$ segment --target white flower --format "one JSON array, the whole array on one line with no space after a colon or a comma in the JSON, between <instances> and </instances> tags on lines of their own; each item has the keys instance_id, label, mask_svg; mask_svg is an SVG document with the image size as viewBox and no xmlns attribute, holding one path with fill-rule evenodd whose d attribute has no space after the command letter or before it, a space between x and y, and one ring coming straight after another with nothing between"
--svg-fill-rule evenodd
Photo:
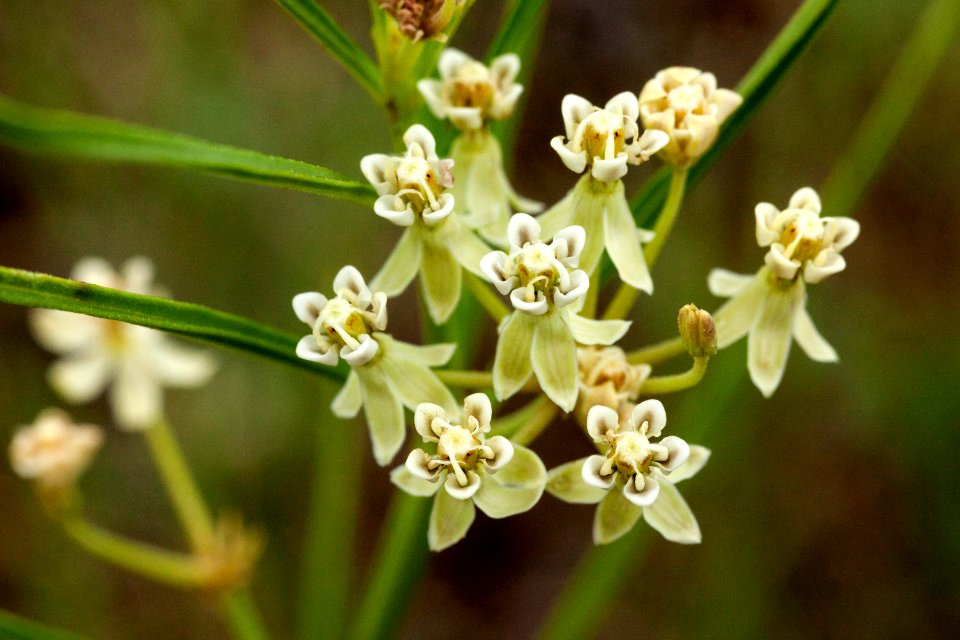
<instances>
[{"instance_id":1,"label":"white flower","mask_svg":"<svg viewBox=\"0 0 960 640\"><path fill-rule=\"evenodd\" d=\"M721 124L742 102L742 96L728 89L718 89L715 76L690 67L670 67L657 73L655 77L646 83L639 96L640 114L644 126L649 130L660 130L669 136L669 143L660 151L660 157L670 164L685 167L703 155L715 141Z\"/></svg>"},{"instance_id":2,"label":"white flower","mask_svg":"<svg viewBox=\"0 0 960 640\"><path fill-rule=\"evenodd\" d=\"M403 408L413 409L426 397L435 398L452 411L457 407L452 394L429 368L447 364L457 346L450 344L418 346L396 340L384 331L387 325L386 295L381 292L372 293L357 269L345 265L334 279L335 298L330 299L317 292L301 293L293 298L293 307L296 314L313 332L300 340L296 352L301 358L333 366L341 356L352 368L345 385L332 402L331 408L336 417L354 418L362 408L365 414L376 461L385 466L401 448L405 435Z\"/></svg>"},{"instance_id":3,"label":"white flower","mask_svg":"<svg viewBox=\"0 0 960 640\"><path fill-rule=\"evenodd\" d=\"M441 80L423 79L418 82L417 86L427 105L436 117L450 120L453 125L462 130L473 130L482 128L488 120L503 120L512 114L523 87L514 81L520 69L520 58L512 53L502 55L492 60L488 67L459 50L447 47L441 54L438 67Z\"/></svg>"},{"instance_id":4,"label":"white flower","mask_svg":"<svg viewBox=\"0 0 960 640\"><path fill-rule=\"evenodd\" d=\"M854 241L859 233L859 224L850 218L819 218L820 202L814 189L805 188L796 192L791 199L789 208L781 212L766 202L756 207L757 237L759 245L771 247L765 258L766 265L754 275L741 275L715 268L709 275L708 285L714 295L732 298L714 314L717 332L717 346L723 349L748 334L748 367L753 383L769 398L782 380L793 337L812 360L832 363L839 358L834 349L818 332L806 309L806 283L816 283L844 268L846 263L839 252Z\"/></svg>"},{"instance_id":5,"label":"white flower","mask_svg":"<svg viewBox=\"0 0 960 640\"><path fill-rule=\"evenodd\" d=\"M780 211L774 205L765 202L757 205L755 209L757 242L762 247L771 247L764 259L767 267L780 278L792 281L800 272L807 283L818 283L827 277L843 270L846 264L840 252L856 240L860 231L860 224L851 218L841 217L820 217L821 203L817 192L808 186L795 192L791 198L787 209Z\"/></svg>"},{"instance_id":6,"label":"white flower","mask_svg":"<svg viewBox=\"0 0 960 640\"><path fill-rule=\"evenodd\" d=\"M571 462L550 471L547 490L563 500L576 503L599 503L594 522L594 541L598 544L608 543L627 533L641 516L668 540L684 543L699 543L701 538L699 527L689 507L674 486L675 482L691 477L705 464L710 452L702 447L688 445L683 439L675 436L660 437L667 420L662 403L657 400L647 400L636 406L628 419L623 421L614 409L598 405L589 410L587 432L601 450L601 454Z\"/></svg>"},{"instance_id":7,"label":"white flower","mask_svg":"<svg viewBox=\"0 0 960 640\"><path fill-rule=\"evenodd\" d=\"M11 465L15 473L22 478L35 481L44 489L62 490L71 486L87 467L104 440L102 431L94 425L75 425L66 413L57 409L47 409L40 413L32 425L19 427L10 444L9 451Z\"/></svg>"},{"instance_id":8,"label":"white flower","mask_svg":"<svg viewBox=\"0 0 960 640\"><path fill-rule=\"evenodd\" d=\"M585 427L589 410L596 405L606 406L616 410L622 419L626 420L632 411L644 381L648 378L652 370L651 365L643 364L633 365L628 362L625 352L618 347L581 346L577 349L580 389L575 412L577 418Z\"/></svg>"},{"instance_id":9,"label":"white flower","mask_svg":"<svg viewBox=\"0 0 960 640\"><path fill-rule=\"evenodd\" d=\"M610 99L601 110L580 96L569 94L563 98L562 107L566 136L556 136L551 141L551 145L568 168L576 173L581 173L590 165L593 178L602 182L613 182L621 179L627 173L627 163L638 164L646 161L669 142L669 137L661 131L646 131L641 135L637 122L639 108L635 94L623 92Z\"/></svg>"},{"instance_id":10,"label":"white flower","mask_svg":"<svg viewBox=\"0 0 960 640\"><path fill-rule=\"evenodd\" d=\"M501 324L493 371L494 390L501 401L517 392L534 372L542 389L558 406L569 412L574 408L578 392L576 343L609 345L617 341L628 329L630 323L616 320L600 321L580 317L573 309L574 303L582 299L590 284L586 273L576 268L586 239L582 228L574 226L560 230L549 244L540 241L540 225L530 215L519 213L511 218L508 228L510 254L494 250L480 261L483 272L501 294L509 294L515 311Z\"/></svg>"},{"instance_id":11,"label":"white flower","mask_svg":"<svg viewBox=\"0 0 960 640\"><path fill-rule=\"evenodd\" d=\"M56 310L37 309L30 313L31 326L38 342L49 351L63 356L49 371L49 383L67 402L82 403L95 399L109 385L111 405L118 426L132 430L150 428L163 414L162 386L195 387L203 385L215 371L215 363L207 353L190 350L172 341L161 332L135 325ZM161 291L152 284L153 266L146 258L130 258L118 273L102 259L89 257L78 262L71 276L74 280L145 295L160 295Z\"/></svg>"},{"instance_id":12,"label":"white flower","mask_svg":"<svg viewBox=\"0 0 960 640\"><path fill-rule=\"evenodd\" d=\"M436 453L430 453L421 449L412 449L404 466L396 468L391 474L391 480L404 491L417 496L435 496L428 535L431 550L438 551L448 547L464 537L475 516L474 504L491 518L503 518L527 511L540 499L546 480L546 470L536 453L501 436L485 437L490 430L492 410L489 398L480 392L466 397L460 424L447 417L448 413L440 406L428 403L419 404L415 412L415 427L425 443L435 443Z\"/></svg>"},{"instance_id":13,"label":"white flower","mask_svg":"<svg viewBox=\"0 0 960 640\"><path fill-rule=\"evenodd\" d=\"M479 260L490 248L472 233L466 220L454 215L454 196L445 190L453 186L452 161L437 159L433 135L422 125L413 125L403 136L408 151L401 157L374 154L363 157L360 169L381 195L373 206L376 213L405 229L395 248L371 283L373 288L390 296L399 295L419 272L423 294L432 319L439 324L447 320L459 301L462 281L461 267L479 275Z\"/></svg>"}]
</instances>

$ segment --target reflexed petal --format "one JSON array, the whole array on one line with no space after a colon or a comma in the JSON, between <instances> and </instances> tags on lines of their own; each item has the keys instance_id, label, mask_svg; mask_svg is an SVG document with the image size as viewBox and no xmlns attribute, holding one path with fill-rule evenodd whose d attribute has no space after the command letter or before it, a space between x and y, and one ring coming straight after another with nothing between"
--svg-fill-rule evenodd
<instances>
[{"instance_id":1,"label":"reflexed petal","mask_svg":"<svg viewBox=\"0 0 960 640\"><path fill-rule=\"evenodd\" d=\"M819 196L813 188L808 187L804 187L795 192L791 198L788 207L791 209L802 209L819 214L822 208Z\"/></svg>"},{"instance_id":2,"label":"reflexed petal","mask_svg":"<svg viewBox=\"0 0 960 640\"><path fill-rule=\"evenodd\" d=\"M313 334L302 337L299 341L296 348L296 353L298 357L315 362L331 366L337 365L338 359L338 349L333 344L319 345ZM321 350L326 347L326 351Z\"/></svg>"},{"instance_id":3,"label":"reflexed petal","mask_svg":"<svg viewBox=\"0 0 960 640\"><path fill-rule=\"evenodd\" d=\"M497 344L493 373L493 382L496 398L502 401L511 396L525 384L532 372L531 352L537 319L522 312L515 312L510 315L502 326Z\"/></svg>"},{"instance_id":4,"label":"reflexed petal","mask_svg":"<svg viewBox=\"0 0 960 640\"><path fill-rule=\"evenodd\" d=\"M628 424L634 429L639 431L641 426L645 423L648 425L645 432L648 437L658 437L666 425L666 415L664 406L659 400L653 399L649 399L638 404L633 410Z\"/></svg>"},{"instance_id":5,"label":"reflexed petal","mask_svg":"<svg viewBox=\"0 0 960 640\"><path fill-rule=\"evenodd\" d=\"M673 435L662 438L658 443L667 449L668 455L665 460L658 460L665 472L670 472L680 467L689 458L690 452L690 447L683 439Z\"/></svg>"},{"instance_id":6,"label":"reflexed petal","mask_svg":"<svg viewBox=\"0 0 960 640\"><path fill-rule=\"evenodd\" d=\"M416 345L389 338L389 348L408 359L430 367L440 367L446 365L456 351L457 345L453 343L440 343L428 345ZM377 338L383 343L387 338L385 334Z\"/></svg>"},{"instance_id":7,"label":"reflexed petal","mask_svg":"<svg viewBox=\"0 0 960 640\"><path fill-rule=\"evenodd\" d=\"M539 500L544 490L544 483L528 488L516 488L501 483L500 473L495 476L488 474L482 481L480 488L473 497L475 504L488 516L496 519L508 517L530 510ZM544 470L544 479L546 474Z\"/></svg>"},{"instance_id":8,"label":"reflexed petal","mask_svg":"<svg viewBox=\"0 0 960 640\"><path fill-rule=\"evenodd\" d=\"M753 282L744 287L739 293L720 308L713 316L716 326L718 348L722 349L730 345L746 335L760 313L764 298L770 289L766 281L766 271L762 270L753 278Z\"/></svg>"},{"instance_id":9,"label":"reflexed petal","mask_svg":"<svg viewBox=\"0 0 960 640\"><path fill-rule=\"evenodd\" d=\"M835 362L839 360L837 353L834 349L822 336L818 331L804 305L800 305L796 310L794 319L793 336L804 351L812 360L819 362Z\"/></svg>"},{"instance_id":10,"label":"reflexed petal","mask_svg":"<svg viewBox=\"0 0 960 640\"><path fill-rule=\"evenodd\" d=\"M759 315L749 333L748 342L748 367L752 380L765 397L770 397L776 389L782 379L789 352L797 307L803 303L803 287L799 283L794 285L787 291L773 289L769 290Z\"/></svg>"},{"instance_id":11,"label":"reflexed petal","mask_svg":"<svg viewBox=\"0 0 960 640\"><path fill-rule=\"evenodd\" d=\"M573 202L574 204L573 191L571 191L562 199L543 213L537 216L537 220L541 227L541 232L546 237L552 237L563 228L571 225L574 212Z\"/></svg>"},{"instance_id":12,"label":"reflexed petal","mask_svg":"<svg viewBox=\"0 0 960 640\"><path fill-rule=\"evenodd\" d=\"M585 170L587 163L587 151L575 152L569 149L564 143L564 138L561 136L556 136L550 140L551 147L557 152L564 165L572 171L579 174Z\"/></svg>"},{"instance_id":13,"label":"reflexed petal","mask_svg":"<svg viewBox=\"0 0 960 640\"><path fill-rule=\"evenodd\" d=\"M699 472L709 459L711 453L709 449L698 445L690 445L689 450L689 456L683 464L669 473L669 479L671 483L676 483L694 476Z\"/></svg>"},{"instance_id":14,"label":"reflexed petal","mask_svg":"<svg viewBox=\"0 0 960 640\"><path fill-rule=\"evenodd\" d=\"M654 503L659 494L660 488L658 481L651 476L637 474L630 478L623 488L623 496L632 503L639 507L647 507ZM642 482L642 488L637 487Z\"/></svg>"},{"instance_id":15,"label":"reflexed petal","mask_svg":"<svg viewBox=\"0 0 960 640\"><path fill-rule=\"evenodd\" d=\"M595 544L607 544L621 537L632 529L644 511L626 499L621 491L614 490L609 492L598 505L594 520L593 531L593 539Z\"/></svg>"},{"instance_id":16,"label":"reflexed petal","mask_svg":"<svg viewBox=\"0 0 960 640\"><path fill-rule=\"evenodd\" d=\"M686 502L670 480L661 477L659 481L660 487L659 496L654 504L643 509L644 518L648 524L659 532L668 540L683 544L696 544L701 542L701 533L695 517Z\"/></svg>"},{"instance_id":17,"label":"reflexed petal","mask_svg":"<svg viewBox=\"0 0 960 640\"><path fill-rule=\"evenodd\" d=\"M844 270L846 266L845 258L832 249L822 250L815 260L807 262L803 274L803 279L807 282L812 284L819 283L827 277L840 272Z\"/></svg>"},{"instance_id":18,"label":"reflexed petal","mask_svg":"<svg viewBox=\"0 0 960 640\"><path fill-rule=\"evenodd\" d=\"M546 468L537 454L527 447L511 443L513 453L512 458L508 460L507 464L493 474L502 485L509 488L520 489L538 488L542 490L546 482L547 476ZM488 444L499 435L487 440Z\"/></svg>"},{"instance_id":19,"label":"reflexed petal","mask_svg":"<svg viewBox=\"0 0 960 640\"><path fill-rule=\"evenodd\" d=\"M484 459L488 469L492 471L497 471L510 463L513 459L516 452L516 448L509 440L502 436L494 436L487 439L483 444L493 452L493 457Z\"/></svg>"},{"instance_id":20,"label":"reflexed petal","mask_svg":"<svg viewBox=\"0 0 960 640\"><path fill-rule=\"evenodd\" d=\"M549 471L546 491L565 502L576 504L597 504L607 493L607 489L602 489L588 484L584 481L582 473L585 458L563 464Z\"/></svg>"},{"instance_id":21,"label":"reflexed petal","mask_svg":"<svg viewBox=\"0 0 960 640\"><path fill-rule=\"evenodd\" d=\"M440 406L436 404L428 402L423 402L416 406L414 413L414 423L416 431L426 440L437 440L438 434L434 432L432 425L433 421L437 418L445 419L446 415L446 411Z\"/></svg>"},{"instance_id":22,"label":"reflexed petal","mask_svg":"<svg viewBox=\"0 0 960 640\"><path fill-rule=\"evenodd\" d=\"M607 205L608 194L595 194L590 191L590 187L581 180L575 188L575 195L573 204L574 210L572 222L583 227L585 231L586 241L580 259L580 268L591 275L597 267L604 250L604 210Z\"/></svg>"},{"instance_id":23,"label":"reflexed petal","mask_svg":"<svg viewBox=\"0 0 960 640\"><path fill-rule=\"evenodd\" d=\"M595 405L589 409L587 417L587 431L589 436L596 442L601 442L608 431L619 432L620 428L620 421L618 412L613 408L602 405Z\"/></svg>"},{"instance_id":24,"label":"reflexed petal","mask_svg":"<svg viewBox=\"0 0 960 640\"><path fill-rule=\"evenodd\" d=\"M396 351L392 352L387 351L381 361L381 366L391 388L404 405L413 411L423 402L432 402L441 406L451 415L456 415L459 411L459 407L449 390L439 379L433 371L425 365L405 357Z\"/></svg>"},{"instance_id":25,"label":"reflexed petal","mask_svg":"<svg viewBox=\"0 0 960 640\"><path fill-rule=\"evenodd\" d=\"M149 428L162 417L162 391L157 382L145 371L134 363L124 361L118 371L111 390L111 405L116 419L120 427L127 430L139 430Z\"/></svg>"},{"instance_id":26,"label":"reflexed petal","mask_svg":"<svg viewBox=\"0 0 960 640\"><path fill-rule=\"evenodd\" d=\"M153 371L159 382L169 386L178 387L195 387L205 384L217 369L217 364L215 359L209 352L188 348L175 343L164 337L153 345L151 352L152 358L151 363Z\"/></svg>"},{"instance_id":27,"label":"reflexed petal","mask_svg":"<svg viewBox=\"0 0 960 640\"><path fill-rule=\"evenodd\" d=\"M390 475L391 482L396 486L408 494L419 497L428 497L432 496L437 492L441 485L439 481L430 481L414 475L404 465L393 469Z\"/></svg>"},{"instance_id":28,"label":"reflexed petal","mask_svg":"<svg viewBox=\"0 0 960 640\"><path fill-rule=\"evenodd\" d=\"M359 412L362 406L362 399L360 383L356 372L351 371L348 376L343 387L336 395L331 404L331 410L334 415L340 418L347 419L355 417Z\"/></svg>"},{"instance_id":29,"label":"reflexed petal","mask_svg":"<svg viewBox=\"0 0 960 640\"><path fill-rule=\"evenodd\" d=\"M708 288L713 295L723 297L733 297L743 290L750 283L757 277L754 275L748 275L738 274L724 269L716 268L710 271L708 278Z\"/></svg>"},{"instance_id":30,"label":"reflexed petal","mask_svg":"<svg viewBox=\"0 0 960 640\"><path fill-rule=\"evenodd\" d=\"M386 466L395 455L402 445L405 435L403 408L401 403L391 389L381 368L375 365L355 369L359 378L365 416L367 421L375 459L380 466Z\"/></svg>"},{"instance_id":31,"label":"reflexed petal","mask_svg":"<svg viewBox=\"0 0 960 640\"><path fill-rule=\"evenodd\" d=\"M370 283L370 288L374 291L383 292L390 296L396 296L403 292L420 269L421 259L421 239L417 228L412 226L405 229L393 250L377 274Z\"/></svg>"},{"instance_id":32,"label":"reflexed petal","mask_svg":"<svg viewBox=\"0 0 960 640\"><path fill-rule=\"evenodd\" d=\"M293 299L292 304L295 314L300 320L312 328L318 317L328 301L326 296L317 292L306 292L295 295Z\"/></svg>"},{"instance_id":33,"label":"reflexed petal","mask_svg":"<svg viewBox=\"0 0 960 640\"><path fill-rule=\"evenodd\" d=\"M98 350L88 354L80 354L60 359L51 366L48 373L48 381L56 392L67 401L73 403L82 403L89 402L100 394L104 389L112 372L113 364L109 357Z\"/></svg>"},{"instance_id":34,"label":"reflexed petal","mask_svg":"<svg viewBox=\"0 0 960 640\"><path fill-rule=\"evenodd\" d=\"M492 406L488 396L484 393L475 393L465 397L463 411L465 424L466 418L471 416L476 418L481 427L489 425L492 417Z\"/></svg>"},{"instance_id":35,"label":"reflexed petal","mask_svg":"<svg viewBox=\"0 0 960 640\"><path fill-rule=\"evenodd\" d=\"M422 245L422 264L420 274L420 280L428 310L433 321L437 324L444 324L458 304L461 292L462 273L460 265L451 253L449 248L436 242L432 238Z\"/></svg>"},{"instance_id":36,"label":"reflexed petal","mask_svg":"<svg viewBox=\"0 0 960 640\"><path fill-rule=\"evenodd\" d=\"M110 321L74 313L47 309L30 309L28 317L33 334L38 343L45 349L57 354L61 354L87 347L100 340Z\"/></svg>"},{"instance_id":37,"label":"reflexed petal","mask_svg":"<svg viewBox=\"0 0 960 640\"><path fill-rule=\"evenodd\" d=\"M448 472L444 485L444 490L457 500L467 500L473 497L478 491L482 484L480 476L475 471L466 471L467 485L460 484L455 474ZM487 478L483 478L484 483Z\"/></svg>"},{"instance_id":38,"label":"reflexed petal","mask_svg":"<svg viewBox=\"0 0 960 640\"><path fill-rule=\"evenodd\" d=\"M574 313L569 312L561 314L577 343L588 345L612 345L622 337L630 327L631 322L620 320L600 320L585 318Z\"/></svg>"},{"instance_id":39,"label":"reflexed petal","mask_svg":"<svg viewBox=\"0 0 960 640\"><path fill-rule=\"evenodd\" d=\"M458 500L449 495L446 491L438 491L435 496L429 520L428 538L429 548L434 551L444 550L464 538L475 517L475 507L472 500Z\"/></svg>"},{"instance_id":40,"label":"reflexed petal","mask_svg":"<svg viewBox=\"0 0 960 640\"><path fill-rule=\"evenodd\" d=\"M340 356L352 367L357 367L365 365L375 357L379 350L379 345L378 341L367 334L363 334L358 337L359 346L355 349L347 345L340 348Z\"/></svg>"},{"instance_id":41,"label":"reflexed petal","mask_svg":"<svg viewBox=\"0 0 960 640\"><path fill-rule=\"evenodd\" d=\"M576 352L576 342L561 314L554 313L539 317L536 324L531 354L533 370L544 393L565 412L570 412L575 406L579 388L579 381Z\"/></svg>"},{"instance_id":42,"label":"reflexed petal","mask_svg":"<svg viewBox=\"0 0 960 640\"><path fill-rule=\"evenodd\" d=\"M584 271L579 269L569 273L569 288L564 292L559 286L554 293L554 303L559 308L565 307L584 298L590 286L589 278Z\"/></svg>"},{"instance_id":43,"label":"reflexed petal","mask_svg":"<svg viewBox=\"0 0 960 640\"><path fill-rule=\"evenodd\" d=\"M598 489L609 490L614 486L615 478L614 474L603 475L602 469L606 462L606 458L601 455L592 455L585 459L581 469L581 480L588 485Z\"/></svg>"}]
</instances>

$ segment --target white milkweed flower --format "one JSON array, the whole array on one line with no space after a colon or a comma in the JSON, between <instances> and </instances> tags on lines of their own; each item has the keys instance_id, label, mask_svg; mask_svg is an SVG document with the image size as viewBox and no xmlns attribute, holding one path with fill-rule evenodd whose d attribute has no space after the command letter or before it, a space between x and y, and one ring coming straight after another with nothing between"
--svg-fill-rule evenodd
<instances>
[{"instance_id":1,"label":"white milkweed flower","mask_svg":"<svg viewBox=\"0 0 960 640\"><path fill-rule=\"evenodd\" d=\"M319 292L304 292L293 297L293 309L298 318L311 328L311 333L299 341L295 352L303 359L332 366L341 358L352 367L344 386L331 405L332 412L340 418L353 418L363 408L368 425L375 459L382 466L390 462L403 443L405 432L403 406L413 410L425 396L435 398L454 411L456 404L450 392L429 368L447 364L456 347L452 344L418 346L396 340L383 331L387 328L387 298L383 292L371 292L359 271L351 266L345 266L338 273L333 282L334 298L328 298Z\"/></svg>"},{"instance_id":2,"label":"white milkweed flower","mask_svg":"<svg viewBox=\"0 0 960 640\"><path fill-rule=\"evenodd\" d=\"M395 248L371 283L375 289L391 296L401 293L419 271L422 288L431 317L439 324L447 320L459 301L462 281L461 266L478 275L478 259L489 249L473 232L463 217L454 215L454 195L446 190L453 186L452 161L438 159L434 136L423 125L412 125L402 137L408 149L403 156L375 154L365 156L361 162L361 170L380 195L374 206L374 213L405 229Z\"/></svg>"},{"instance_id":3,"label":"white milkweed flower","mask_svg":"<svg viewBox=\"0 0 960 640\"><path fill-rule=\"evenodd\" d=\"M515 192L503 168L502 150L496 137L486 128L489 121L506 119L512 114L524 87L514 82L520 68L520 58L514 54L504 54L492 60L489 67L456 49L446 47L439 60L440 79L420 79L417 86L430 110L440 119L447 119L462 132L453 143L450 155L454 161L456 179L452 188L458 212L467 214L472 225L479 227L482 235L492 242L501 245L505 244L505 231L508 219L513 210L540 212L542 204L522 197Z\"/></svg>"},{"instance_id":4,"label":"white milkweed flower","mask_svg":"<svg viewBox=\"0 0 960 640\"><path fill-rule=\"evenodd\" d=\"M45 491L62 492L68 490L89 465L91 460L102 444L103 434L99 427L92 425L76 425L64 411L49 408L40 413L32 425L19 427L10 444L9 451L11 465L15 473L22 478L36 482L39 488Z\"/></svg>"},{"instance_id":5,"label":"white milkweed flower","mask_svg":"<svg viewBox=\"0 0 960 640\"><path fill-rule=\"evenodd\" d=\"M425 442L435 444L435 453L421 449L412 449L404 465L393 470L390 478L398 487L415 496L434 497L428 533L429 547L435 551L445 549L463 538L475 517L475 506L492 518L503 518L524 512L533 507L542 495L546 479L546 468L534 452L501 436L488 437L492 412L490 400L484 393L475 393L465 399L461 418L459 422L440 406L429 403L420 403L415 412L415 429Z\"/></svg>"},{"instance_id":6,"label":"white milkweed flower","mask_svg":"<svg viewBox=\"0 0 960 640\"><path fill-rule=\"evenodd\" d=\"M577 351L580 385L580 390L575 411L576 419L585 426L589 410L596 405L606 406L616 410L624 421L632 411L643 384L653 371L649 364L630 364L624 351L618 347L580 346Z\"/></svg>"},{"instance_id":7,"label":"white milkweed flower","mask_svg":"<svg viewBox=\"0 0 960 640\"><path fill-rule=\"evenodd\" d=\"M675 166L686 167L705 153L716 140L720 126L726 119L742 102L742 97L734 91L717 87L717 81L713 74L690 67L670 67L659 72L645 84L639 95L640 116L644 126L649 130L660 130L669 136L669 142L660 152L659 156L666 162Z\"/></svg>"},{"instance_id":8,"label":"white milkweed flower","mask_svg":"<svg viewBox=\"0 0 960 640\"><path fill-rule=\"evenodd\" d=\"M757 242L762 247L770 247L765 257L765 265L754 276L737 274L721 269L714 269L709 275L708 284L712 294L732 298L714 314L718 348L724 348L748 334L748 368L753 382L767 398L771 396L781 382L793 337L812 360L832 363L839 358L834 349L818 332L806 309L806 285L816 283L844 269L846 264L840 252L856 240L860 230L859 222L843 217L820 217L821 205L817 192L806 186L792 196L788 208L782 211L768 203L759 203L755 209Z\"/></svg>"},{"instance_id":9,"label":"white milkweed flower","mask_svg":"<svg viewBox=\"0 0 960 640\"><path fill-rule=\"evenodd\" d=\"M652 240L652 234L636 227L621 179L626 174L628 163L638 164L647 160L668 142L668 136L661 131L647 130L641 136L637 121L639 110L635 94L623 92L611 99L603 109L598 109L580 96L566 95L562 105L567 141L560 135L550 142L567 167L578 173L583 173L588 165L592 168L563 199L539 217L545 234L550 235L573 223L585 229L587 240L581 259L581 266L588 274L593 273L599 263L605 247L622 281L649 294L653 289L653 283L640 244Z\"/></svg>"},{"instance_id":10,"label":"white milkweed flower","mask_svg":"<svg viewBox=\"0 0 960 640\"><path fill-rule=\"evenodd\" d=\"M549 398L568 413L574 408L578 393L578 380L576 343L609 345L620 339L631 323L618 320L601 321L580 317L574 310L574 304L582 300L590 285L588 275L577 267L586 239L582 227L573 226L560 230L548 245L540 240L540 224L528 214L519 213L512 216L508 226L509 254L499 251L489 252L481 261L482 271L502 295L508 294L515 311L501 323L493 370L493 383L497 398L502 400L516 393L533 373Z\"/></svg>"},{"instance_id":11,"label":"white milkweed flower","mask_svg":"<svg viewBox=\"0 0 960 640\"><path fill-rule=\"evenodd\" d=\"M57 310L37 309L30 313L31 327L38 342L46 349L63 357L50 368L48 378L52 387L67 401L75 403L89 402L110 386L111 409L119 426L129 431L150 428L163 414L162 387L197 387L205 384L216 370L215 360L207 353L188 349L174 342L162 332L136 325ZM147 258L135 257L128 260L119 273L101 258L87 257L78 262L70 276L75 280L144 295L162 295L163 291L153 284L153 265Z\"/></svg>"},{"instance_id":12,"label":"white milkweed flower","mask_svg":"<svg viewBox=\"0 0 960 640\"><path fill-rule=\"evenodd\" d=\"M567 502L590 504L599 503L594 520L593 537L596 544L609 543L627 533L641 516L668 540L683 543L700 543L701 536L698 524L688 505L673 484L693 476L703 467L709 456L709 450L699 446L691 446L677 436L660 437L666 422L665 410L659 400L647 400L637 405L627 419L623 420L614 409L598 405L589 410L587 427L588 433L602 453L564 464L550 471L547 491Z\"/></svg>"}]
</instances>

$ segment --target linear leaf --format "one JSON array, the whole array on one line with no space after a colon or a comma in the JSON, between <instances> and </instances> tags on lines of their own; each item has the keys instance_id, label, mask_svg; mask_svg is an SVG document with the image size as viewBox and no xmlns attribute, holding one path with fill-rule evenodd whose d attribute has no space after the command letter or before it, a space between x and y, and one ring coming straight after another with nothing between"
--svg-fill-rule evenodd
<instances>
[{"instance_id":1,"label":"linear leaf","mask_svg":"<svg viewBox=\"0 0 960 640\"><path fill-rule=\"evenodd\" d=\"M298 337L258 323L243 317L214 310L204 306L126 292L38 273L0 266L0 301L32 307L56 309L135 324L189 337L215 344L253 353L308 370L334 380L345 380L344 371L309 362L298 357L295 352Z\"/></svg>"},{"instance_id":2,"label":"linear leaf","mask_svg":"<svg viewBox=\"0 0 960 640\"><path fill-rule=\"evenodd\" d=\"M174 166L267 185L310 192L328 197L347 200L369 206L376 197L374 190L367 184L348 179L330 170L303 162L288 159L104 118L65 111L31 107L0 95L0 142L29 151L93 158L110 161Z\"/></svg>"},{"instance_id":3,"label":"linear leaf","mask_svg":"<svg viewBox=\"0 0 960 640\"><path fill-rule=\"evenodd\" d=\"M9 640L82 640L80 636L52 628L20 617L6 611L0 610L0 637Z\"/></svg>"},{"instance_id":4,"label":"linear leaf","mask_svg":"<svg viewBox=\"0 0 960 640\"><path fill-rule=\"evenodd\" d=\"M381 98L381 80L379 70L372 60L336 22L331 15L313 0L275 0L296 19L298 23L317 39L326 50L344 67L373 98L379 102Z\"/></svg>"}]
</instances>

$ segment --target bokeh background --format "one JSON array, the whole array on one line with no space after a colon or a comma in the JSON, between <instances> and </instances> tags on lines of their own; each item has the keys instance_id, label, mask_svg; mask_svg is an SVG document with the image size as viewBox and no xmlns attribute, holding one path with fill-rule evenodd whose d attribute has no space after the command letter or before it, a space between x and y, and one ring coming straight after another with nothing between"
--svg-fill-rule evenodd
<instances>
[{"instance_id":1,"label":"bokeh background","mask_svg":"<svg viewBox=\"0 0 960 640\"><path fill-rule=\"evenodd\" d=\"M622 568L623 587L608 594L614 613L595 630L597 638L954 638L960 621L960 398L959 263L954 256L960 235L960 143L958 50L955 45L856 214L864 231L847 252L848 271L811 290L810 312L843 359L839 365L814 364L795 349L783 385L769 401L746 382L744 343L720 354L700 388L665 400L672 430L711 447L712 462L683 488L705 534L700 547L671 546L650 532L650 543ZM105 115L316 163L359 178L359 157L390 146L382 115L350 78L276 4L260 0L95 1L5 0L0 5L0 93L31 103ZM325 290L342 263L374 273L397 237L397 229L362 208L321 198L170 170L26 156L0 147L0 264L65 275L78 258L94 253L115 262L147 254L174 295L300 333L288 301L300 290ZM805 57L705 181L690 196L655 273L656 293L637 306L629 346L673 336L675 311L687 301L715 309L704 278L714 265L753 272L763 257L753 238L752 206L763 199L782 206L797 187L822 184L877 91L925 2L844 1ZM276 637L291 636L316 433L362 429L329 416L330 385L313 376L241 354L222 352L220 372L204 391L170 393L169 414L207 497L218 509L238 509L267 532L269 541L253 590ZM561 129L560 100L569 91L599 102L624 89L636 90L661 67L685 63L714 71L723 86L734 86L800 3L785 0L553 1L536 70L527 91L513 180L525 194L553 202L574 183L547 143ZM43 515L28 486L0 468L0 607L99 639L225 638L212 603L130 576L82 553ZM531 513L498 523L481 516L465 542L431 560L403 630L405 637L521 638L531 636L589 541L592 509L545 498ZM140 437L113 429L103 401L70 412L108 427L108 441L83 483L91 519L132 536L176 548L184 543ZM30 339L24 308L0 305L0 441L57 399L43 380L51 358ZM362 506L358 539L365 550L373 544L390 492L387 473L374 465L364 438L356 438ZM481 56L494 32L501 2L479 2L453 44ZM570 423L559 422L534 444L550 465L584 454L587 446ZM359 42L369 44L366 2L323 1ZM417 339L415 296L391 304L391 328L403 338ZM361 552L355 572L362 579L370 555ZM628 190L646 173L634 170Z\"/></svg>"}]
</instances>

